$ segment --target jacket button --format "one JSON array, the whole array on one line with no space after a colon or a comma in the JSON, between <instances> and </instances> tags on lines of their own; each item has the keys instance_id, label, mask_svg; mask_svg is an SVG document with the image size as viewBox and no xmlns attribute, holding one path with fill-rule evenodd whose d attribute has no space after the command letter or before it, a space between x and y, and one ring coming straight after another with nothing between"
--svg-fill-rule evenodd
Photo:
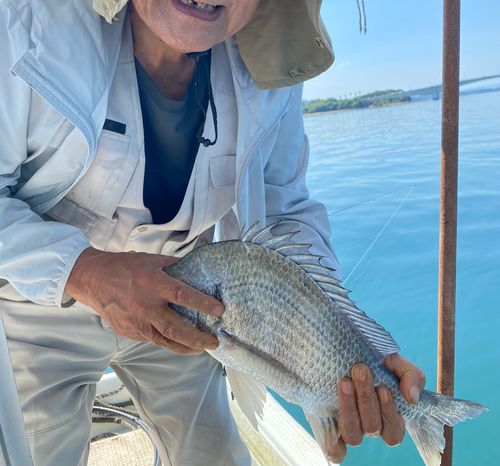
<instances>
[{"instance_id":1,"label":"jacket button","mask_svg":"<svg viewBox=\"0 0 500 466\"><path fill-rule=\"evenodd\" d=\"M136 251L134 250L129 250L128 253L136 253Z\"/></svg>"},{"instance_id":2,"label":"jacket button","mask_svg":"<svg viewBox=\"0 0 500 466\"><path fill-rule=\"evenodd\" d=\"M203 237L201 239L201 244L203 245L207 245L208 243L208 242L207 238Z\"/></svg>"},{"instance_id":3,"label":"jacket button","mask_svg":"<svg viewBox=\"0 0 500 466\"><path fill-rule=\"evenodd\" d=\"M138 232L144 232L149 228L145 227L140 227L139 229L138 227Z\"/></svg>"}]
</instances>

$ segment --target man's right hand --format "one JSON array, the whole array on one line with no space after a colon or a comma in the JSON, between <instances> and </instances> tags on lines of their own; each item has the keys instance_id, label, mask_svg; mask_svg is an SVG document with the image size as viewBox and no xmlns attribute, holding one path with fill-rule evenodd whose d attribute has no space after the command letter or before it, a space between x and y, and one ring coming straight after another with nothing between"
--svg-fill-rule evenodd
<instances>
[{"instance_id":1,"label":"man's right hand","mask_svg":"<svg viewBox=\"0 0 500 466\"><path fill-rule=\"evenodd\" d=\"M206 332L201 332L181 319L167 304L173 303L189 307L210 315L220 316L223 312L223 305L217 300L167 275L161 270L179 259L173 257L142 253L114 253L88 248L78 258L67 281L65 292L78 301L93 308L113 329L118 335L139 341L149 341L182 355L199 354L205 349L215 349L218 345L217 338Z\"/></svg>"}]
</instances>

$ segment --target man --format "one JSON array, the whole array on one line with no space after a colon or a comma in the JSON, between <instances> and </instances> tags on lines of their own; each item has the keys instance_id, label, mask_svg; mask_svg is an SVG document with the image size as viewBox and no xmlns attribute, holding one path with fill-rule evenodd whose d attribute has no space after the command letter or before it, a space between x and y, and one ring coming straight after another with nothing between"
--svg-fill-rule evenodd
<instances>
[{"instance_id":1,"label":"man","mask_svg":"<svg viewBox=\"0 0 500 466\"><path fill-rule=\"evenodd\" d=\"M304 182L309 150L301 119L301 83L327 69L333 60L329 39L319 16L321 0L219 0L218 5L181 0L130 0L64 0L1 0L0 122L0 275L3 279L0 303L34 465L85 465L87 457L91 407L97 382L109 364L128 388L143 419L149 424L164 465L249 465L249 456L230 417L220 365L202 350L216 348L217 339L186 324L168 307L168 303L184 304L209 314L222 315L222 303L166 276L161 269L202 243L236 237L241 227L260 219L268 223L283 218L283 228L300 230L298 241L313 243L315 252L327 257L326 264L340 270L329 240L329 226L324 207L309 198ZM381 436L390 446L401 442L405 428L387 389L374 390L370 373L364 365L356 365L352 377L339 383L341 440L327 448L332 461L343 461L347 444L359 445L363 435ZM416 402L425 382L421 370L397 354L384 362L402 379L403 392L410 403Z\"/></svg>"}]
</instances>

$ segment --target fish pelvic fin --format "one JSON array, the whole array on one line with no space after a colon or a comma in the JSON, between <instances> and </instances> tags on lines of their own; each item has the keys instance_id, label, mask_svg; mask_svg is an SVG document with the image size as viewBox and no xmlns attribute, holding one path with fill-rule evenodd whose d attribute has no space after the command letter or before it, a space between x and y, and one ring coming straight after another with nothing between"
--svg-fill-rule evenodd
<instances>
[{"instance_id":1,"label":"fish pelvic fin","mask_svg":"<svg viewBox=\"0 0 500 466\"><path fill-rule=\"evenodd\" d=\"M229 367L225 367L227 378L231 388L232 393L241 410L248 419L257 432L259 430L257 417L263 420L264 406L266 401L267 391L263 384L240 372Z\"/></svg>"},{"instance_id":2,"label":"fish pelvic fin","mask_svg":"<svg viewBox=\"0 0 500 466\"><path fill-rule=\"evenodd\" d=\"M444 395L424 390L416 407L414 412L419 412L416 416L411 413L407 416L404 416L406 427L418 450L426 466L439 466L441 463L441 454L444 450L445 445L445 441L443 433L445 424L452 427L465 420L477 417L489 409L482 405L472 402L458 399ZM421 404L423 409L418 409Z\"/></svg>"},{"instance_id":3,"label":"fish pelvic fin","mask_svg":"<svg viewBox=\"0 0 500 466\"><path fill-rule=\"evenodd\" d=\"M329 459L328 449L335 446L340 436L338 413L334 413L328 417L321 417L305 412L306 417L311 426L316 440L327 460L329 465L331 460Z\"/></svg>"}]
</instances>

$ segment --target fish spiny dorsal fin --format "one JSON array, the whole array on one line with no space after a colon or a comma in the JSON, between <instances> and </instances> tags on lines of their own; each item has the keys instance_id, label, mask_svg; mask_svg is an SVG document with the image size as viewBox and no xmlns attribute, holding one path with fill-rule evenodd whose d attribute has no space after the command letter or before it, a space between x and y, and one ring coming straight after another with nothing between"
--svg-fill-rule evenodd
<instances>
[{"instance_id":1,"label":"fish spiny dorsal fin","mask_svg":"<svg viewBox=\"0 0 500 466\"><path fill-rule=\"evenodd\" d=\"M313 255L309 250L312 245L294 243L292 237L299 232L295 231L276 235L271 234L271 229L280 224L281 220L259 230L257 226L258 222L254 223L248 231L241 235L241 241L257 244L272 250L286 257L302 268L331 299L342 313L348 317L350 322L360 331L381 358L400 351L399 347L389 332L375 321L367 316L364 312L357 308L355 304L348 296L349 291L342 287L339 280L334 278L329 274L334 270L321 264L322 256Z\"/></svg>"},{"instance_id":2,"label":"fish spiny dorsal fin","mask_svg":"<svg viewBox=\"0 0 500 466\"><path fill-rule=\"evenodd\" d=\"M297 231L292 231L292 232L281 234L282 235L273 236L267 240L261 243L260 244L260 245L269 249L271 249L275 250L276 246L285 244L289 244L290 241L291 243L291 238L299 232Z\"/></svg>"},{"instance_id":3,"label":"fish spiny dorsal fin","mask_svg":"<svg viewBox=\"0 0 500 466\"><path fill-rule=\"evenodd\" d=\"M303 246L309 247L309 245L298 245L293 243L291 239L294 235L298 233L297 231L289 232L278 235L273 235L271 232L272 228L283 222L280 220L260 230L257 228L258 221L251 226L245 233L240 233L240 241L244 242L257 244L267 248L275 250L279 246L294 244L296 247Z\"/></svg>"},{"instance_id":4,"label":"fish spiny dorsal fin","mask_svg":"<svg viewBox=\"0 0 500 466\"><path fill-rule=\"evenodd\" d=\"M275 247L274 250L282 255L286 256L295 255L310 254L309 249L312 246L309 244L300 244L292 243L284 245Z\"/></svg>"},{"instance_id":5,"label":"fish spiny dorsal fin","mask_svg":"<svg viewBox=\"0 0 500 466\"><path fill-rule=\"evenodd\" d=\"M291 260L297 264L304 265L309 265L314 268L318 267L318 270L323 270L322 266L319 264L319 260L324 256L320 256L311 254L306 254L292 254L285 256L290 260Z\"/></svg>"},{"instance_id":6,"label":"fish spiny dorsal fin","mask_svg":"<svg viewBox=\"0 0 500 466\"><path fill-rule=\"evenodd\" d=\"M270 238L274 236L270 233L271 229L281 223L281 221L278 221L266 227L261 230L256 232L248 241L256 244L260 244L264 242L265 240Z\"/></svg>"},{"instance_id":7,"label":"fish spiny dorsal fin","mask_svg":"<svg viewBox=\"0 0 500 466\"><path fill-rule=\"evenodd\" d=\"M244 225L242 229L239 236L239 240L243 242L249 242L248 240L256 233L259 231L258 228L259 220L257 220L248 230L244 231L245 227Z\"/></svg>"}]
</instances>

